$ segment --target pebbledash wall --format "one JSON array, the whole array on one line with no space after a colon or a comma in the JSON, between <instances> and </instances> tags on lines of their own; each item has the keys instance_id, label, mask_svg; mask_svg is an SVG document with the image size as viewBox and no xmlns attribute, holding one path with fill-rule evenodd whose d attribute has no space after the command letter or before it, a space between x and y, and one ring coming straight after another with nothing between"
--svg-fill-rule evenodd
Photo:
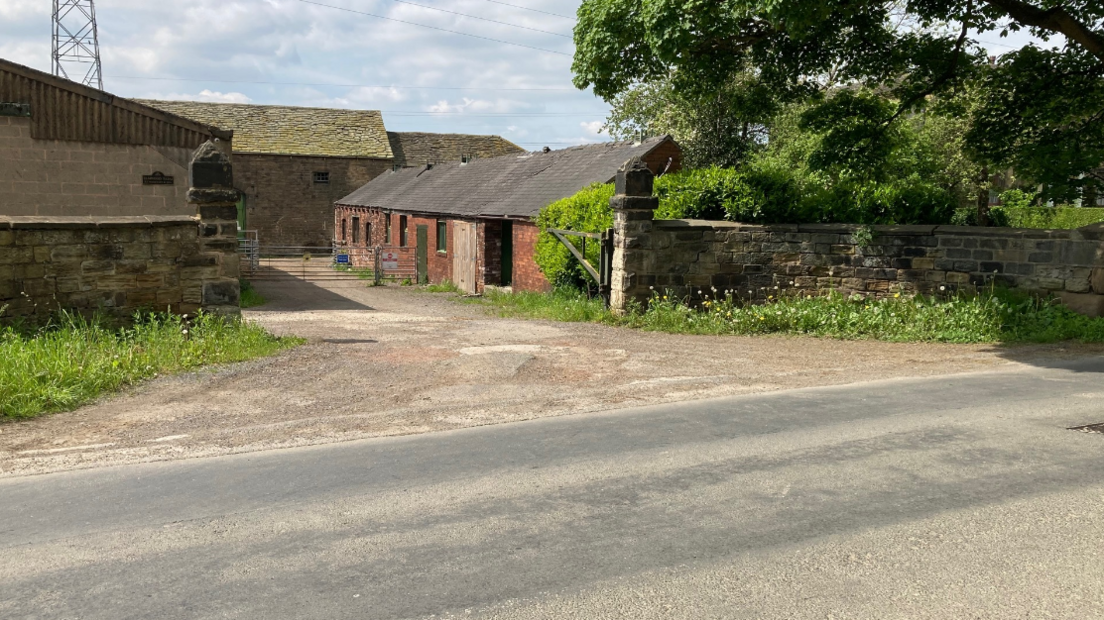
<instances>
[{"instance_id":1,"label":"pebbledash wall","mask_svg":"<svg viewBox=\"0 0 1104 620\"><path fill-rule=\"evenodd\" d=\"M21 318L35 322L64 308L87 315L99 312L125 319L140 309L189 313L200 309L223 315L239 314L239 258L237 254L236 191L216 179L216 184L189 190L187 199L195 216L96 216L84 217L0 216L0 321ZM230 177L229 159L210 141L198 149L191 165L212 167Z\"/></svg>"},{"instance_id":2,"label":"pebbledash wall","mask_svg":"<svg viewBox=\"0 0 1104 620\"><path fill-rule=\"evenodd\" d=\"M789 289L811 294L832 290L878 297L899 293L949 293L994 285L1045 295L1055 294L1074 310L1093 316L1104 315L1104 224L1073 230L1048 230L938 226L871 226L872 239L863 245L856 241L857 226L817 224L760 226L726 222L683 220L653 221L654 198L646 194L616 196L610 203L615 207L615 247L613 285L613 309L623 311L631 300L646 302L654 292L667 290L694 299L717 290L734 290L736 295L762 297L761 289Z\"/></svg>"}]
</instances>

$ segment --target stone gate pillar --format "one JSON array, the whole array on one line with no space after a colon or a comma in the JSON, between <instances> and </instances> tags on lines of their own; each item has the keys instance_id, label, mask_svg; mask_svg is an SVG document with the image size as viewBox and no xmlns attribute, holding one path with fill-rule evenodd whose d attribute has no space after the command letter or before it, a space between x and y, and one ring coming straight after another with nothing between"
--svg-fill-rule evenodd
<instances>
[{"instance_id":1,"label":"stone gate pillar","mask_svg":"<svg viewBox=\"0 0 1104 620\"><path fill-rule=\"evenodd\" d=\"M658 206L658 198L653 196L654 175L640 158L633 158L625 163L617 173L615 179L615 196L609 201L614 214L614 244L611 279L610 308L616 314L624 314L633 299L644 304L650 297L652 292L642 276L651 252L649 240L655 210Z\"/></svg>"},{"instance_id":2,"label":"stone gate pillar","mask_svg":"<svg viewBox=\"0 0 1104 620\"><path fill-rule=\"evenodd\" d=\"M189 188L186 200L196 209L199 221L198 252L187 260L181 280L189 280L185 289L191 298L184 301L197 304L206 312L222 315L240 316L240 259L238 254L237 221L238 192L233 186L232 167L229 156L212 141L207 141L196 150L189 165Z\"/></svg>"}]
</instances>

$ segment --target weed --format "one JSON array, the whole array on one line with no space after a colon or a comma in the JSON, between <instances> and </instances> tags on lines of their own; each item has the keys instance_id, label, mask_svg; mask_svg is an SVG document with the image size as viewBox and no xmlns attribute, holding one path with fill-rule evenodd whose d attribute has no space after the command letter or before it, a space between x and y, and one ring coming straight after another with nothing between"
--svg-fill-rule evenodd
<instances>
[{"instance_id":1,"label":"weed","mask_svg":"<svg viewBox=\"0 0 1104 620\"><path fill-rule=\"evenodd\" d=\"M462 294L463 292L456 284L449 280L445 280L440 283L426 285L423 290L430 293L451 293Z\"/></svg>"},{"instance_id":2,"label":"weed","mask_svg":"<svg viewBox=\"0 0 1104 620\"><path fill-rule=\"evenodd\" d=\"M133 326L115 330L104 322L62 312L46 326L36 329L0 328L0 418L27 418L42 414L70 410L98 396L159 375L187 370L210 364L237 362L268 355L302 343L302 339L274 337L255 324L203 314L192 317L150 313L136 315Z\"/></svg>"},{"instance_id":3,"label":"weed","mask_svg":"<svg viewBox=\"0 0 1104 620\"><path fill-rule=\"evenodd\" d=\"M941 297L895 294L885 299L876 299L833 292L815 297L797 292L765 291L753 301L736 295L736 291L707 291L695 302L669 294L655 293L645 309L637 305L623 316L615 316L603 308L601 301L562 289L552 293L488 293L483 299L470 302L488 305L500 315L578 322L595 322L672 333L728 335L806 335L844 339L872 339L897 342L1003 343L1064 341L1104 342L1104 320L1080 316L1054 300L1040 299L998 289L976 294L957 293Z\"/></svg>"},{"instance_id":4,"label":"weed","mask_svg":"<svg viewBox=\"0 0 1104 620\"><path fill-rule=\"evenodd\" d=\"M255 289L248 280L240 279L240 308L249 308L259 306L264 304L268 301L259 293Z\"/></svg>"}]
</instances>

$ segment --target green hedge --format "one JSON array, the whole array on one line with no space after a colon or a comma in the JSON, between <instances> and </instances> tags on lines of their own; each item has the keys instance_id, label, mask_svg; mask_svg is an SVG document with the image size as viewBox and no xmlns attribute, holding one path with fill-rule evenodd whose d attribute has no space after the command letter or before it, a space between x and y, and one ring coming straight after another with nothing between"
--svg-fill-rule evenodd
<instances>
[{"instance_id":1,"label":"green hedge","mask_svg":"<svg viewBox=\"0 0 1104 620\"><path fill-rule=\"evenodd\" d=\"M999 207L992 207L991 212L992 221L997 225L1018 228L1049 229L1074 229L1104 221L1104 208L1052 207L1023 207L1019 208Z\"/></svg>"}]
</instances>

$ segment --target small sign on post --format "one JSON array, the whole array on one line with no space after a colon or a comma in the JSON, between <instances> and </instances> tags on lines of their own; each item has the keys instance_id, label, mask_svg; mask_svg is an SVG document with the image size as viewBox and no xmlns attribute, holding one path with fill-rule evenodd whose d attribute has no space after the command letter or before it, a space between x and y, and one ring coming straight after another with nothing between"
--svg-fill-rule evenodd
<instances>
[{"instance_id":1,"label":"small sign on post","mask_svg":"<svg viewBox=\"0 0 1104 620\"><path fill-rule=\"evenodd\" d=\"M346 265L350 264L350 258L348 254L338 254L335 258L335 263Z\"/></svg>"},{"instance_id":2,"label":"small sign on post","mask_svg":"<svg viewBox=\"0 0 1104 620\"><path fill-rule=\"evenodd\" d=\"M156 171L151 174L142 176L142 185L174 185L174 177L165 175L161 171Z\"/></svg>"},{"instance_id":3,"label":"small sign on post","mask_svg":"<svg viewBox=\"0 0 1104 620\"><path fill-rule=\"evenodd\" d=\"M382 269L387 270L398 270L399 266L399 254L396 252L389 251L385 252L382 252L381 259L382 265Z\"/></svg>"}]
</instances>

